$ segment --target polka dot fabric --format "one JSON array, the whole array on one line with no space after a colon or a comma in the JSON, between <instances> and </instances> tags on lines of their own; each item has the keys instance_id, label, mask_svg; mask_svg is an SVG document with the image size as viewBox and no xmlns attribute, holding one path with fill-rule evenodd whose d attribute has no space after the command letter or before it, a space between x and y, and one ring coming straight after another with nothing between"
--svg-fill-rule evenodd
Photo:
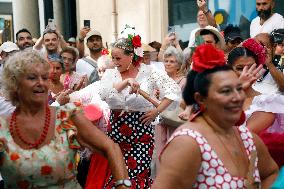
<instances>
[{"instance_id":1,"label":"polka dot fabric","mask_svg":"<svg viewBox=\"0 0 284 189\"><path fill-rule=\"evenodd\" d=\"M190 129L183 129L175 132L169 140L168 143L176 137L186 135L191 137L195 139L195 140L199 145L202 156L201 165L197 176L196 181L193 186L194 189L245 189L244 180L246 179L238 177L231 176L228 171L224 166L223 162L219 159L215 151L211 147L208 143L206 139L198 132ZM240 126L238 129L240 135L246 150L246 152L250 160L250 155L252 150L256 150L253 140L253 138L251 134L246 127ZM260 183L260 179L259 172L257 166L257 161L256 159L254 176L255 182Z\"/></svg>"},{"instance_id":2,"label":"polka dot fabric","mask_svg":"<svg viewBox=\"0 0 284 189\"><path fill-rule=\"evenodd\" d=\"M133 185L130 189L143 189L150 188L152 181L150 177L151 173L150 167L154 146L154 129L152 125L145 125L140 122L139 119L145 113L141 112L126 112L119 116L120 112L112 111L110 117L110 126L108 129L108 136L112 138L115 142L119 144L125 160L128 169L128 173Z\"/></svg>"}]
</instances>

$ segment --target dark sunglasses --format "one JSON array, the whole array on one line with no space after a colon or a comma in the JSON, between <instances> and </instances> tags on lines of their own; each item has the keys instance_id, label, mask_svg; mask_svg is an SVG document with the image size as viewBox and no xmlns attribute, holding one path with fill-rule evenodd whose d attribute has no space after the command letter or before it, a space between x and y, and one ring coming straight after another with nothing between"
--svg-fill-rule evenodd
<instances>
[{"instance_id":1,"label":"dark sunglasses","mask_svg":"<svg viewBox=\"0 0 284 189\"><path fill-rule=\"evenodd\" d=\"M240 44L243 40L238 38L236 39L228 41L233 45L237 45Z\"/></svg>"}]
</instances>

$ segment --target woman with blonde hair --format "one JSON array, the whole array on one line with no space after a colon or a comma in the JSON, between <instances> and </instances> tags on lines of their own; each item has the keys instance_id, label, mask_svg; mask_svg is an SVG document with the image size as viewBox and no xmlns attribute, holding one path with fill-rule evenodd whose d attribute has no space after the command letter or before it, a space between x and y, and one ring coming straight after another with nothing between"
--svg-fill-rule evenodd
<instances>
[{"instance_id":1,"label":"woman with blonde hair","mask_svg":"<svg viewBox=\"0 0 284 189\"><path fill-rule=\"evenodd\" d=\"M82 146L86 146L91 149L100 151L108 160L115 181L120 182L128 177L124 161L119 146L107 137L88 120L84 117L78 104L70 103L57 108L49 106L47 102L49 86L49 65L36 51L23 51L16 54L8 60L5 66L2 81L5 95L12 103L16 108L12 115L6 118L0 117L0 151L1 161L0 170L5 181L5 188L51 188L55 189L64 188L80 189L81 188L76 179L76 165L75 156L78 149ZM120 184L119 188L127 188Z\"/></svg>"}]
</instances>

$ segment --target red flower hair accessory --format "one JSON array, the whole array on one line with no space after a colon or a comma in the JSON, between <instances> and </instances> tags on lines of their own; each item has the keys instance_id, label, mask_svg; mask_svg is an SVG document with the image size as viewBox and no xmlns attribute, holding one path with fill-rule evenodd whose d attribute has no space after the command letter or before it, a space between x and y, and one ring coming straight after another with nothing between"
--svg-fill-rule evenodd
<instances>
[{"instance_id":1,"label":"red flower hair accessory","mask_svg":"<svg viewBox=\"0 0 284 189\"><path fill-rule=\"evenodd\" d=\"M135 35L134 33L134 35L128 34L128 40L129 38L131 42L131 46L133 46L134 50L133 64L136 66L142 61L143 57L143 50L142 46L141 37L139 35Z\"/></svg>"},{"instance_id":2,"label":"red flower hair accessory","mask_svg":"<svg viewBox=\"0 0 284 189\"><path fill-rule=\"evenodd\" d=\"M193 62L192 65L192 70L193 70L199 73L204 71L208 69L211 69L217 66L222 66L226 64L224 52L223 51L216 48L213 45L209 44L200 44L195 50L192 57Z\"/></svg>"},{"instance_id":3,"label":"red flower hair accessory","mask_svg":"<svg viewBox=\"0 0 284 189\"><path fill-rule=\"evenodd\" d=\"M109 55L109 53L108 49L103 49L101 53L103 55Z\"/></svg>"},{"instance_id":4,"label":"red flower hair accessory","mask_svg":"<svg viewBox=\"0 0 284 189\"><path fill-rule=\"evenodd\" d=\"M254 53L257 57L257 63L258 65L265 64L266 60L266 51L265 47L264 47L254 39L252 38L248 38L250 39L245 40L242 44L243 47L248 49Z\"/></svg>"}]
</instances>

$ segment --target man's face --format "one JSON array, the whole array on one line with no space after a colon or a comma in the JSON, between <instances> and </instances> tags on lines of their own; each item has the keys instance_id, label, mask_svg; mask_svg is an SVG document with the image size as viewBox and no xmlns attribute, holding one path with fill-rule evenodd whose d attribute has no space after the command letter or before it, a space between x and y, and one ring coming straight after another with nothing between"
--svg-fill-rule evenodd
<instances>
[{"instance_id":1,"label":"man's face","mask_svg":"<svg viewBox=\"0 0 284 189\"><path fill-rule=\"evenodd\" d=\"M44 38L43 41L44 39L44 44L46 48L47 51L53 52L58 50L59 42L58 36L54 33L46 33L43 38Z\"/></svg>"},{"instance_id":2,"label":"man's face","mask_svg":"<svg viewBox=\"0 0 284 189\"><path fill-rule=\"evenodd\" d=\"M272 10L274 6L274 1L272 0L256 0L256 10L259 17L265 20L266 20L271 16Z\"/></svg>"},{"instance_id":3,"label":"man's face","mask_svg":"<svg viewBox=\"0 0 284 189\"><path fill-rule=\"evenodd\" d=\"M205 44L211 44L216 47L217 47L217 44L213 35L214 34L205 34L207 35L202 35L202 37L204 41Z\"/></svg>"},{"instance_id":4,"label":"man's face","mask_svg":"<svg viewBox=\"0 0 284 189\"><path fill-rule=\"evenodd\" d=\"M102 39L100 36L94 35L90 37L89 37L87 41L87 46L90 50L92 52L100 52L102 49L103 48Z\"/></svg>"},{"instance_id":5,"label":"man's face","mask_svg":"<svg viewBox=\"0 0 284 189\"><path fill-rule=\"evenodd\" d=\"M206 16L203 11L199 10L201 11L198 11L197 17L197 21L200 27L202 28L208 25L208 21L206 17Z\"/></svg>"},{"instance_id":6,"label":"man's face","mask_svg":"<svg viewBox=\"0 0 284 189\"><path fill-rule=\"evenodd\" d=\"M27 32L22 32L18 34L17 44L20 50L24 50L25 48L32 47L33 45L32 36Z\"/></svg>"}]
</instances>

